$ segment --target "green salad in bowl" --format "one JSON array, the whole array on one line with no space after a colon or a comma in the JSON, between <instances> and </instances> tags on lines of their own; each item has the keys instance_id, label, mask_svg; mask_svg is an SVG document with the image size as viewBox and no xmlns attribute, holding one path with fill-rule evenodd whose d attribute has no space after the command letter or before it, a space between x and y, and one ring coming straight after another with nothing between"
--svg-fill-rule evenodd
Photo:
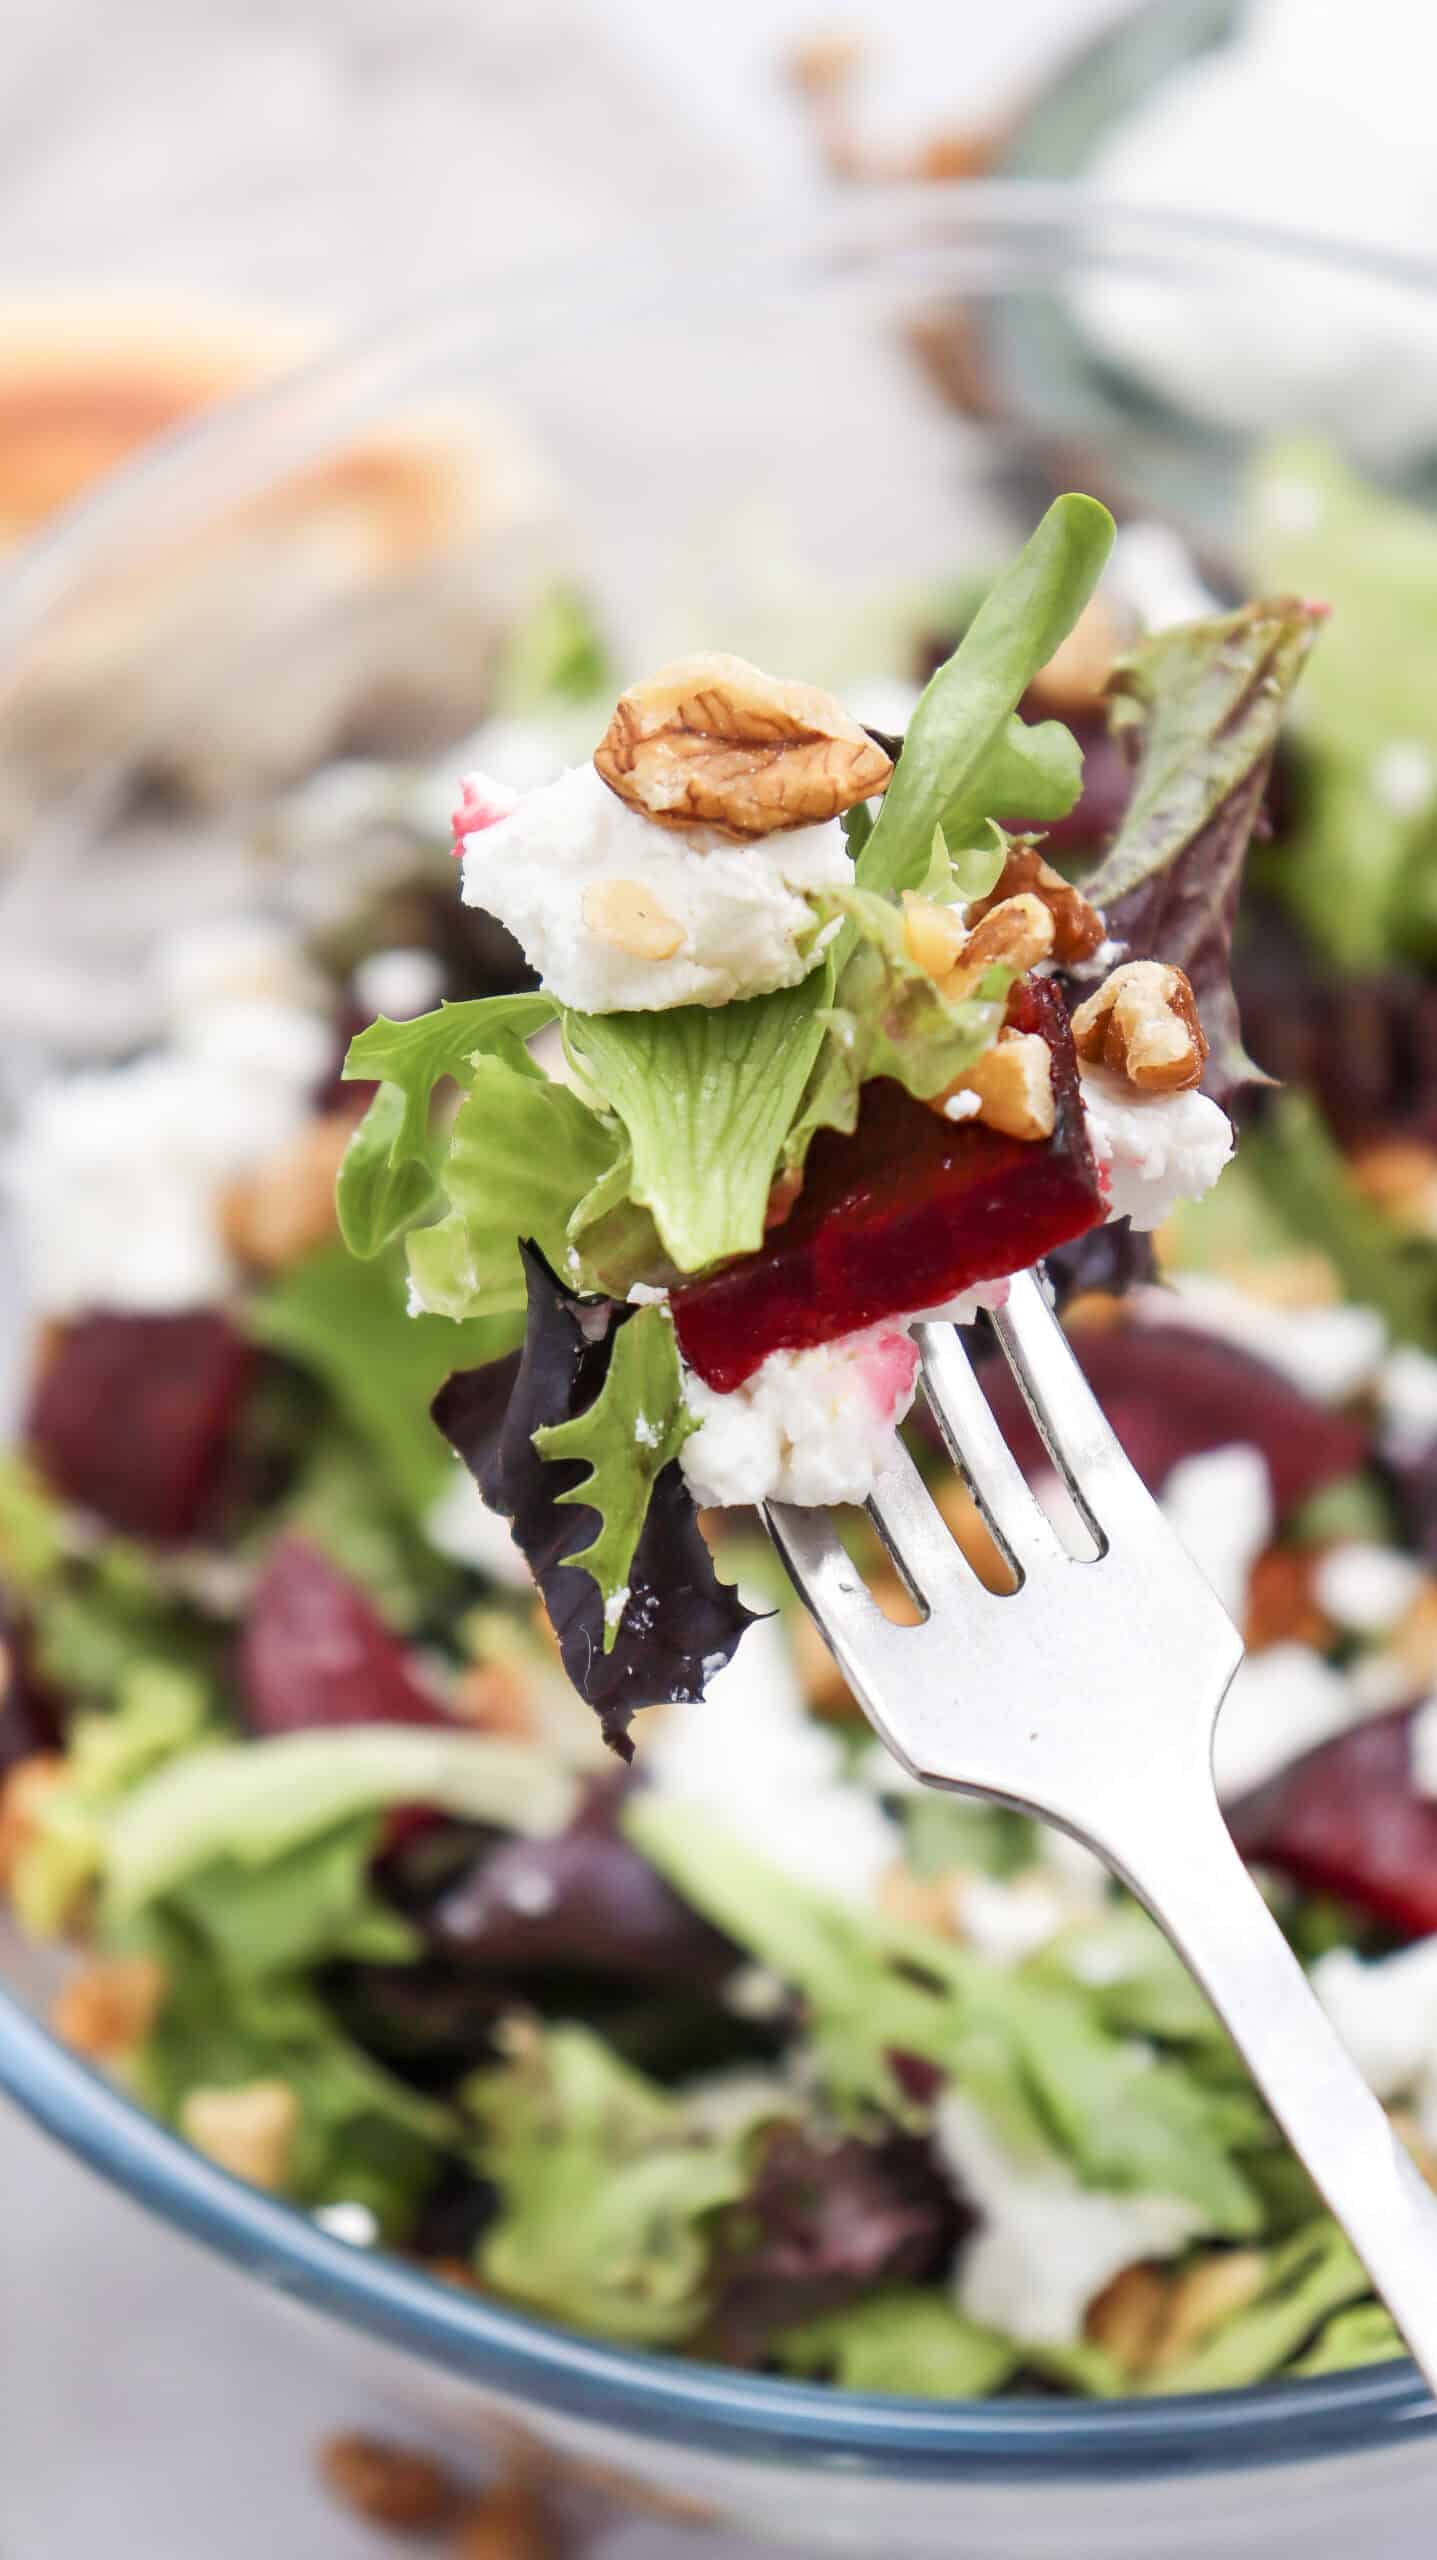
<instances>
[{"instance_id":1,"label":"green salad in bowl","mask_svg":"<svg viewBox=\"0 0 1437 2560\"><path fill-rule=\"evenodd\" d=\"M1296 445L1265 456L1227 593L1172 596L1092 500L1060 498L1017 556L913 601L880 703L709 652L636 676L571 593L523 637L523 683L440 768L366 767L328 823L383 831L388 849L342 922L261 911L168 936L154 956L158 1037L122 1062L38 1081L4 1146L35 1322L21 1424L0 1479L0 1880L19 1929L66 1950L53 2023L204 2153L349 2239L601 2340L921 2398L1192 2393L1382 2360L1399 2342L1200 1995L1153 1924L1082 1851L1016 1815L915 1791L878 1749L760 1534L764 1499L847 1504L855 1555L896 1617L910 1606L861 1509L902 1427L972 1570L1001 1588L1004 1567L964 1486L910 1414L918 1314L975 1324L1014 1271L1045 1262L1095 1390L1249 1644L1218 1738L1229 1817L1344 2036L1424 2167L1437 2139L1437 998L1431 990L1437 734L1421 634L1437 580L1431 528ZM1010 1382L986 1372L998 1418L1062 1523L1059 1490ZM266 823L316 823L312 791Z\"/></svg>"}]
</instances>

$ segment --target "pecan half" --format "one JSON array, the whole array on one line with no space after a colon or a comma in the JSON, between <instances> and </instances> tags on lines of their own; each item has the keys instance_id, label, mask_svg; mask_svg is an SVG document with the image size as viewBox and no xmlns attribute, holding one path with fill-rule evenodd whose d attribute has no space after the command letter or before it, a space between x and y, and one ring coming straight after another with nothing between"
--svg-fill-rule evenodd
<instances>
[{"instance_id":1,"label":"pecan half","mask_svg":"<svg viewBox=\"0 0 1437 2560\"><path fill-rule=\"evenodd\" d=\"M740 657L711 651L677 661L623 694L592 760L602 779L627 804L658 823L674 827L706 826L742 842L827 820L884 790L893 770L891 759L831 695L811 685L772 678Z\"/></svg>"},{"instance_id":2,"label":"pecan half","mask_svg":"<svg viewBox=\"0 0 1437 2560\"><path fill-rule=\"evenodd\" d=\"M1153 960L1122 964L1072 1016L1073 1039L1080 1061L1103 1065L1143 1092L1172 1092L1198 1086L1208 1051L1189 981L1182 970Z\"/></svg>"},{"instance_id":3,"label":"pecan half","mask_svg":"<svg viewBox=\"0 0 1437 2560\"><path fill-rule=\"evenodd\" d=\"M969 1071L948 1088L937 1107L949 1117L961 1117L959 1112L948 1113L945 1107L959 1095L977 1096L976 1117L1002 1134L1022 1140L1036 1141L1052 1135L1056 1118L1051 1051L1040 1034L1005 1030Z\"/></svg>"},{"instance_id":4,"label":"pecan half","mask_svg":"<svg viewBox=\"0 0 1437 2560\"><path fill-rule=\"evenodd\" d=\"M982 919L968 934L956 963L941 982L944 994L955 999L971 994L989 968L1001 965L1020 977L1053 952L1055 933L1053 917L1043 901L1029 892L992 904Z\"/></svg>"},{"instance_id":5,"label":"pecan half","mask_svg":"<svg viewBox=\"0 0 1437 2560\"><path fill-rule=\"evenodd\" d=\"M1009 849L1000 878L989 896L969 909L969 925L977 924L1001 903L1020 894L1033 894L1046 906L1054 922L1052 955L1063 968L1091 958L1103 942L1105 931L1102 915L1044 859L1036 847L1019 843Z\"/></svg>"}]
</instances>

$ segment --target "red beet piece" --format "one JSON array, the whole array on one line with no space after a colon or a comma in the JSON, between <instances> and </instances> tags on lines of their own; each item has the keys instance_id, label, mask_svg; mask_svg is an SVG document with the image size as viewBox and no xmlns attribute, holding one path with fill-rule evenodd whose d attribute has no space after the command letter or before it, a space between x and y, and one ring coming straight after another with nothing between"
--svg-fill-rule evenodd
<instances>
[{"instance_id":1,"label":"red beet piece","mask_svg":"<svg viewBox=\"0 0 1437 2560\"><path fill-rule=\"evenodd\" d=\"M305 1539L287 1538L276 1543L259 1579L239 1646L238 1677L248 1721L261 1735L366 1723L445 1724L450 1720L419 1680L401 1643L386 1625L362 1589Z\"/></svg>"},{"instance_id":2,"label":"red beet piece","mask_svg":"<svg viewBox=\"0 0 1437 2560\"><path fill-rule=\"evenodd\" d=\"M1185 1326L1140 1324L1076 1331L1072 1344L1117 1434L1148 1487L1158 1492L1179 1459L1240 1442L1258 1446L1268 1462L1278 1512L1284 1513L1323 1487L1360 1467L1370 1451L1361 1426L1316 1404L1267 1364L1219 1338ZM996 1360L985 1373L985 1390L1007 1440L1030 1477L1050 1463L1011 1373Z\"/></svg>"},{"instance_id":3,"label":"red beet piece","mask_svg":"<svg viewBox=\"0 0 1437 2560\"><path fill-rule=\"evenodd\" d=\"M878 1079L865 1086L853 1135L822 1131L810 1147L802 1192L789 1216L762 1247L675 1292L671 1306L684 1359L716 1390L731 1391L776 1350L810 1348L888 1316L942 1302L972 1284L1024 1267L1100 1222L1105 1212L1082 1109L1066 1008L1056 987L1044 982L1019 989L1009 1015L1019 1028L1040 1031L1052 1048L1057 1121L1052 1136L1042 1143L1008 1138L976 1121L951 1123L892 1080Z\"/></svg>"},{"instance_id":4,"label":"red beet piece","mask_svg":"<svg viewBox=\"0 0 1437 2560\"><path fill-rule=\"evenodd\" d=\"M1378 1717L1318 1747L1229 1810L1230 1827L1244 1856L1283 1875L1303 1889L1330 1894L1410 1938L1437 1932L1437 1803L1417 1792L1411 1770L1411 1731L1416 1709L1409 1706Z\"/></svg>"},{"instance_id":5,"label":"red beet piece","mask_svg":"<svg viewBox=\"0 0 1437 2560\"><path fill-rule=\"evenodd\" d=\"M222 1471L227 1446L258 1363L254 1349L219 1312L203 1310L176 1314L97 1312L61 1327L42 1367L31 1398L26 1437L43 1474L57 1492L125 1533L163 1543L194 1535Z\"/></svg>"}]
</instances>

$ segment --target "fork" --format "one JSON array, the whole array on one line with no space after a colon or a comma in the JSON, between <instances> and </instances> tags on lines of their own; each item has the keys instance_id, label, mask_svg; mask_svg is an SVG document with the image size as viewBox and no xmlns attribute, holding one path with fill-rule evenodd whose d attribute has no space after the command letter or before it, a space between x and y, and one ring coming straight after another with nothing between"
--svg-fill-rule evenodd
<instances>
[{"instance_id":1,"label":"fork","mask_svg":"<svg viewBox=\"0 0 1437 2560\"><path fill-rule=\"evenodd\" d=\"M1047 1449L1096 1547L1081 1560L1065 1548L1010 1452L952 1323L917 1326L927 1403L1018 1588L998 1595L977 1581L902 1446L867 1508L923 1619L900 1627L881 1612L825 1512L771 1502L767 1524L788 1572L881 1740L922 1784L991 1799L1057 1824L1111 1867L1162 1927L1225 2023L1277 2120L1359 2254L1429 2384L1437 2391L1437 2203L1344 2048L1236 1850L1217 1806L1211 1748L1219 1709L1244 1653L1240 1636L1114 1437L1034 1273L1012 1280L1005 1306L989 1319Z\"/></svg>"}]
</instances>

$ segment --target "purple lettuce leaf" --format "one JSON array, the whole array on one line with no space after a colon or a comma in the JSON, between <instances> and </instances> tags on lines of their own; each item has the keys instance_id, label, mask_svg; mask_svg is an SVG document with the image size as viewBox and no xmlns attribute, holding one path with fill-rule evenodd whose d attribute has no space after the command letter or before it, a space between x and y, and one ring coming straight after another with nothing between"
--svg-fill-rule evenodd
<instances>
[{"instance_id":1,"label":"purple lettuce leaf","mask_svg":"<svg viewBox=\"0 0 1437 2560\"><path fill-rule=\"evenodd\" d=\"M533 1432L588 1410L607 1376L614 1333L634 1312L605 1298L582 1298L562 1285L532 1241L521 1245L528 1290L527 1336L519 1354L451 1377L433 1404L434 1420L475 1476L486 1503L510 1521L515 1538L539 1584L568 1676L599 1717L606 1742L625 1760L633 1756L627 1728L637 1708L664 1700L697 1700L714 1671L729 1660L753 1616L730 1586L720 1583L698 1526L697 1511L676 1462L664 1468L655 1483L629 1573L629 1599L607 1653L602 1596L592 1576L566 1560L593 1543L602 1523L589 1506L557 1499L586 1479L582 1461L542 1460L533 1446Z\"/></svg>"}]
</instances>

